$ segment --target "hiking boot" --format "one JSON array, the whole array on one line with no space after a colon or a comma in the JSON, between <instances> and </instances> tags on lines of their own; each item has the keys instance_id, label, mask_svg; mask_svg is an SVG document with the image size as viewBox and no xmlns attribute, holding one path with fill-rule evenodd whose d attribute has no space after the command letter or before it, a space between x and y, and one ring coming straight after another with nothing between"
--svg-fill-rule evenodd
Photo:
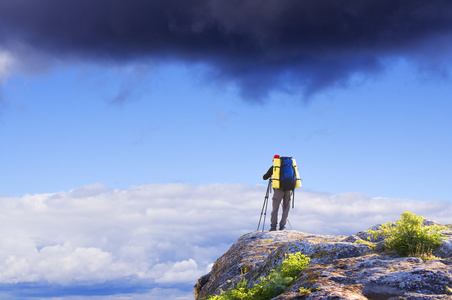
<instances>
[{"instance_id":1,"label":"hiking boot","mask_svg":"<svg viewBox=\"0 0 452 300\"><path fill-rule=\"evenodd\" d=\"M282 231L286 228L284 227L278 229L281 231Z\"/></svg>"},{"instance_id":2,"label":"hiking boot","mask_svg":"<svg viewBox=\"0 0 452 300\"><path fill-rule=\"evenodd\" d=\"M276 231L276 228L270 228L269 232L270 231Z\"/></svg>"}]
</instances>

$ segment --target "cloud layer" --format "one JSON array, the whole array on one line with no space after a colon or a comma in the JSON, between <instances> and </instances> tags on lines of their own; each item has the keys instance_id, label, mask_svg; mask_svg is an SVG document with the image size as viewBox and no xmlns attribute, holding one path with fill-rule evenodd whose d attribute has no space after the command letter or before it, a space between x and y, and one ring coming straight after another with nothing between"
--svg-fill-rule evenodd
<instances>
[{"instance_id":1,"label":"cloud layer","mask_svg":"<svg viewBox=\"0 0 452 300\"><path fill-rule=\"evenodd\" d=\"M122 63L132 61L165 61L172 60L205 65L209 68L209 80L225 80L236 85L247 99L258 100L265 98L272 90L292 91L300 88L307 95L329 87L346 84L354 76L365 76L383 70L388 59L405 58L417 61L423 65L440 65L441 60L450 55L452 24L452 3L445 1L404 0L395 2L388 0L375 1L371 0L353 1L315 0L261 1L257 0L209 1L158 0L148 1L101 0L97 1L75 0L60 1L30 0L7 1L0 0L0 47L22 55L22 59L26 59L25 53L36 57L36 52L53 59L79 59L100 62Z\"/></svg>"},{"instance_id":2,"label":"cloud layer","mask_svg":"<svg viewBox=\"0 0 452 300\"><path fill-rule=\"evenodd\" d=\"M136 186L125 190L112 190L99 184L78 188L71 191L48 194L27 195L20 198L0 198L0 224L2 231L0 246L0 284L11 299L24 299L29 296L62 296L72 300L81 295L102 295L115 299L123 294L138 300L137 295L154 295L152 299L167 299L169 293L186 300L192 297L191 288L199 276L208 272L213 262L242 234L256 230L265 194L265 186L229 185L194 186L177 184ZM296 194L295 207L289 217L293 229L314 233L333 234L351 234L379 223L398 220L402 211L408 210L446 224L452 212L452 205L447 202L425 202L402 199L375 198L360 194L345 194L335 195L311 192L299 189ZM268 228L269 211L266 222Z\"/></svg>"}]
</instances>

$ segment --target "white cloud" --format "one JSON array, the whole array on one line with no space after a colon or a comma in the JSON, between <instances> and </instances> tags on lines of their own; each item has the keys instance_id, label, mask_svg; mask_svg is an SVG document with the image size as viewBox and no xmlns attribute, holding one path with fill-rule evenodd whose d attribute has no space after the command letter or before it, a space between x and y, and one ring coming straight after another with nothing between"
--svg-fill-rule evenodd
<instances>
[{"instance_id":1,"label":"white cloud","mask_svg":"<svg viewBox=\"0 0 452 300\"><path fill-rule=\"evenodd\" d=\"M12 55L8 52L0 50L0 82L4 81L9 75L13 66L15 62L15 61Z\"/></svg>"},{"instance_id":2,"label":"white cloud","mask_svg":"<svg viewBox=\"0 0 452 300\"><path fill-rule=\"evenodd\" d=\"M193 283L193 277L197 278L203 275L203 270L199 270L197 263L192 259L188 259L190 260L186 260L174 263L171 262L162 264L158 264L152 269L153 277L155 277L155 282L160 283Z\"/></svg>"},{"instance_id":3,"label":"white cloud","mask_svg":"<svg viewBox=\"0 0 452 300\"><path fill-rule=\"evenodd\" d=\"M450 223L450 216L452 213L452 206L450 202L440 201L418 201L407 199L398 199L375 197L357 193L340 194L336 195L317 193L306 191L301 191L297 206L297 198L295 204L299 211L292 211L291 217L297 225L298 230L316 233L347 234L352 234L375 225L399 219L402 212L409 211L444 224Z\"/></svg>"},{"instance_id":4,"label":"white cloud","mask_svg":"<svg viewBox=\"0 0 452 300\"><path fill-rule=\"evenodd\" d=\"M102 185L97 184L64 192L24 196L19 198L0 198L0 225L2 229L0 240L0 283L11 284L31 282L39 284L70 286L101 284L118 281L140 286L151 291L157 285L162 285L167 292L169 287L178 285L189 286L195 283L198 277L206 273L215 259L222 255L233 242L243 234L256 230L267 186L229 185L216 185L194 186L178 184L133 186L126 190L109 189ZM448 202L430 202L401 199L378 198L356 193L334 195L298 189L295 196L295 209L290 212L289 218L293 229L314 233L333 234L352 234L380 223L397 220L402 212L408 210L444 224L450 223L452 205ZM176 296L182 299L192 293L190 288ZM266 230L269 222L271 198L266 218Z\"/></svg>"}]
</instances>

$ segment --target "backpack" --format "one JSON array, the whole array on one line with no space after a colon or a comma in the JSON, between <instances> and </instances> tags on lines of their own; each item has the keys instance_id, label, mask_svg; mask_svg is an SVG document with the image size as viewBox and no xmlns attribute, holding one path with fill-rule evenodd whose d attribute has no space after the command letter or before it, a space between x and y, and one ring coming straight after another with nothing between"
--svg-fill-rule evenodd
<instances>
[{"instance_id":1,"label":"backpack","mask_svg":"<svg viewBox=\"0 0 452 300\"><path fill-rule=\"evenodd\" d=\"M293 192L292 194L293 198L292 203L292 207L294 207L294 203L295 189L302 186L301 181L298 170L295 160L291 157L281 157L279 158L274 158L273 172L272 187L276 189L281 189L285 191L292 190Z\"/></svg>"},{"instance_id":2,"label":"backpack","mask_svg":"<svg viewBox=\"0 0 452 300\"><path fill-rule=\"evenodd\" d=\"M274 159L273 174L273 182L272 184L273 188L285 190L293 190L296 188L301 187L301 182L295 160L291 157L282 157Z\"/></svg>"},{"instance_id":3,"label":"backpack","mask_svg":"<svg viewBox=\"0 0 452 300\"><path fill-rule=\"evenodd\" d=\"M295 170L293 165L293 161L291 157L281 157L280 174L280 188L284 190L294 190L297 179L295 174Z\"/></svg>"}]
</instances>

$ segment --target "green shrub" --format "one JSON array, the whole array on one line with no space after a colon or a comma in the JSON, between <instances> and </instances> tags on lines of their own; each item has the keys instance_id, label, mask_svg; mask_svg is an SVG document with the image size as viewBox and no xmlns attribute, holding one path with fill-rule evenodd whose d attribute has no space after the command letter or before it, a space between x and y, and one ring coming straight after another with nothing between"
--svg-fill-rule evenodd
<instances>
[{"instance_id":1,"label":"green shrub","mask_svg":"<svg viewBox=\"0 0 452 300\"><path fill-rule=\"evenodd\" d=\"M271 270L270 274L266 277L261 277L259 284L255 284L254 288L247 288L248 283L244 277L237 285L231 289L218 295L210 296L205 299L214 300L269 300L281 294L289 286L294 283L299 273L309 265L310 258L300 253L286 255L282 265L275 270Z\"/></svg>"},{"instance_id":2,"label":"green shrub","mask_svg":"<svg viewBox=\"0 0 452 300\"><path fill-rule=\"evenodd\" d=\"M292 254L287 254L285 255L285 259L282 263L281 269L280 274L281 272L281 276L285 277L296 278L300 272L300 271L305 269L308 266L310 259L304 255L299 252Z\"/></svg>"},{"instance_id":3,"label":"green shrub","mask_svg":"<svg viewBox=\"0 0 452 300\"><path fill-rule=\"evenodd\" d=\"M432 256L433 251L441 244L444 236L440 233L445 227L435 226L422 226L424 218L408 211L402 213L401 218L395 223L388 223L381 225L379 231L369 231L375 236L380 235L385 237L385 247L394 250L400 256L408 256L425 257Z\"/></svg>"}]
</instances>

